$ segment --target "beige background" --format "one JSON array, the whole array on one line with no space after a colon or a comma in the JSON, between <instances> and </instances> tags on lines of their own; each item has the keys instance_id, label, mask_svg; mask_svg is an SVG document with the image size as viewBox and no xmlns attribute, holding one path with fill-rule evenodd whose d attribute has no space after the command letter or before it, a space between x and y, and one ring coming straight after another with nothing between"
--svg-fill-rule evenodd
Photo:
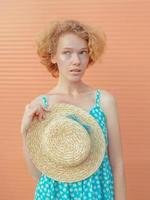
<instances>
[{"instance_id":1,"label":"beige background","mask_svg":"<svg viewBox=\"0 0 150 200\"><path fill-rule=\"evenodd\" d=\"M150 1L146 0L91 0L61 0L43 0L21 0L1 0L0 5L0 109L1 113L0 118L0 191L0 200L33 200L35 184L27 170L22 150L22 142L20 134L20 124L25 105L33 99L34 97L46 92L55 84L55 80L49 74L44 66L40 64L39 59L36 53L36 47L34 41L36 33L42 29L50 20L61 18L68 19L76 19L94 26L101 26L107 34L107 48L101 64L98 63L87 71L84 79L89 84L96 88L104 89L109 91L117 97L119 110L121 130L121 134L127 179L128 200L145 200L150 198L149 186L150 182L150 125L149 121L150 111L150 40Z\"/></svg>"}]
</instances>

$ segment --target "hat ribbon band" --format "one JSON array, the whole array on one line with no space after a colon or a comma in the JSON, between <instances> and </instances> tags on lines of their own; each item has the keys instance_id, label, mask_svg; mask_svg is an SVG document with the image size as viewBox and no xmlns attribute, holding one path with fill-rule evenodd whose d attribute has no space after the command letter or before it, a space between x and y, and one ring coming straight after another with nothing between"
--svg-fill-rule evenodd
<instances>
[{"instance_id":1,"label":"hat ribbon band","mask_svg":"<svg viewBox=\"0 0 150 200\"><path fill-rule=\"evenodd\" d=\"M71 115L67 115L67 117L74 120L79 123L85 128L88 133L90 133L91 127L87 124L83 123L81 119L75 115L73 114Z\"/></svg>"}]
</instances>

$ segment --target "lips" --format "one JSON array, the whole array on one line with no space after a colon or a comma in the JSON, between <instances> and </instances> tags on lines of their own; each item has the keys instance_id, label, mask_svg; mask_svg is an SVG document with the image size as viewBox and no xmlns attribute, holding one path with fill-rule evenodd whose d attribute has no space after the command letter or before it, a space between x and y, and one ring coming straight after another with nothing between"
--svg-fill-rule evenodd
<instances>
[{"instance_id":1,"label":"lips","mask_svg":"<svg viewBox=\"0 0 150 200\"><path fill-rule=\"evenodd\" d=\"M80 72L82 70L78 69L73 69L69 71L73 72Z\"/></svg>"}]
</instances>

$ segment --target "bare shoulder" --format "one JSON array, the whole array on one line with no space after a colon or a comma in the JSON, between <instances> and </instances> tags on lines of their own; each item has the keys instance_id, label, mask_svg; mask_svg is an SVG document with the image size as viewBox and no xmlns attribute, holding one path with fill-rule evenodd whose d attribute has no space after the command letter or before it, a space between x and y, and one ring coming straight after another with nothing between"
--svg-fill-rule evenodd
<instances>
[{"instance_id":1,"label":"bare shoulder","mask_svg":"<svg viewBox=\"0 0 150 200\"><path fill-rule=\"evenodd\" d=\"M42 94L38 96L34 99L34 102L40 102L42 105L42 98L45 97L46 97L46 100L48 104L48 106L52 106L53 104L59 102L59 95L58 97L57 93L44 93L46 94Z\"/></svg>"},{"instance_id":2,"label":"bare shoulder","mask_svg":"<svg viewBox=\"0 0 150 200\"><path fill-rule=\"evenodd\" d=\"M116 99L115 95L110 92L111 91L105 90L101 90L101 94L103 95L101 95L103 99L103 101L108 102L113 101L117 100Z\"/></svg>"},{"instance_id":3,"label":"bare shoulder","mask_svg":"<svg viewBox=\"0 0 150 200\"><path fill-rule=\"evenodd\" d=\"M46 97L46 100L50 103L51 102L52 104L54 100L55 101L58 95L56 94L58 93L51 93L53 92L49 93L51 92L47 93L40 94L34 97L34 98L28 103L32 105L38 103L42 103L43 96L44 97Z\"/></svg>"},{"instance_id":4,"label":"bare shoulder","mask_svg":"<svg viewBox=\"0 0 150 200\"><path fill-rule=\"evenodd\" d=\"M39 94L41 95L38 95L34 97L32 98L34 99L32 99L27 103L25 107L27 110L31 109L37 104L42 104L42 97L46 95L42 94Z\"/></svg>"},{"instance_id":5,"label":"bare shoulder","mask_svg":"<svg viewBox=\"0 0 150 200\"><path fill-rule=\"evenodd\" d=\"M110 91L106 90L101 90L101 100L100 101L102 102L100 102L103 109L106 113L106 114L110 112L108 111L113 108L111 107L116 107L117 101L117 100L114 94L113 95Z\"/></svg>"}]
</instances>

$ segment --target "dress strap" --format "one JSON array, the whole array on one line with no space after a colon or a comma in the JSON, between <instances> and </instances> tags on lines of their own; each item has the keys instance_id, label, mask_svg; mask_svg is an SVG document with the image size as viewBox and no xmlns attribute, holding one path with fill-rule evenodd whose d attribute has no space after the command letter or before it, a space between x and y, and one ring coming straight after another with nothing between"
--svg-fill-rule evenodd
<instances>
[{"instance_id":1,"label":"dress strap","mask_svg":"<svg viewBox=\"0 0 150 200\"><path fill-rule=\"evenodd\" d=\"M44 108L47 108L48 104L47 98L46 95L43 95L42 97L42 101Z\"/></svg>"},{"instance_id":2,"label":"dress strap","mask_svg":"<svg viewBox=\"0 0 150 200\"><path fill-rule=\"evenodd\" d=\"M99 89L97 89L96 94L96 105L99 106L100 106L100 96L101 94Z\"/></svg>"}]
</instances>

